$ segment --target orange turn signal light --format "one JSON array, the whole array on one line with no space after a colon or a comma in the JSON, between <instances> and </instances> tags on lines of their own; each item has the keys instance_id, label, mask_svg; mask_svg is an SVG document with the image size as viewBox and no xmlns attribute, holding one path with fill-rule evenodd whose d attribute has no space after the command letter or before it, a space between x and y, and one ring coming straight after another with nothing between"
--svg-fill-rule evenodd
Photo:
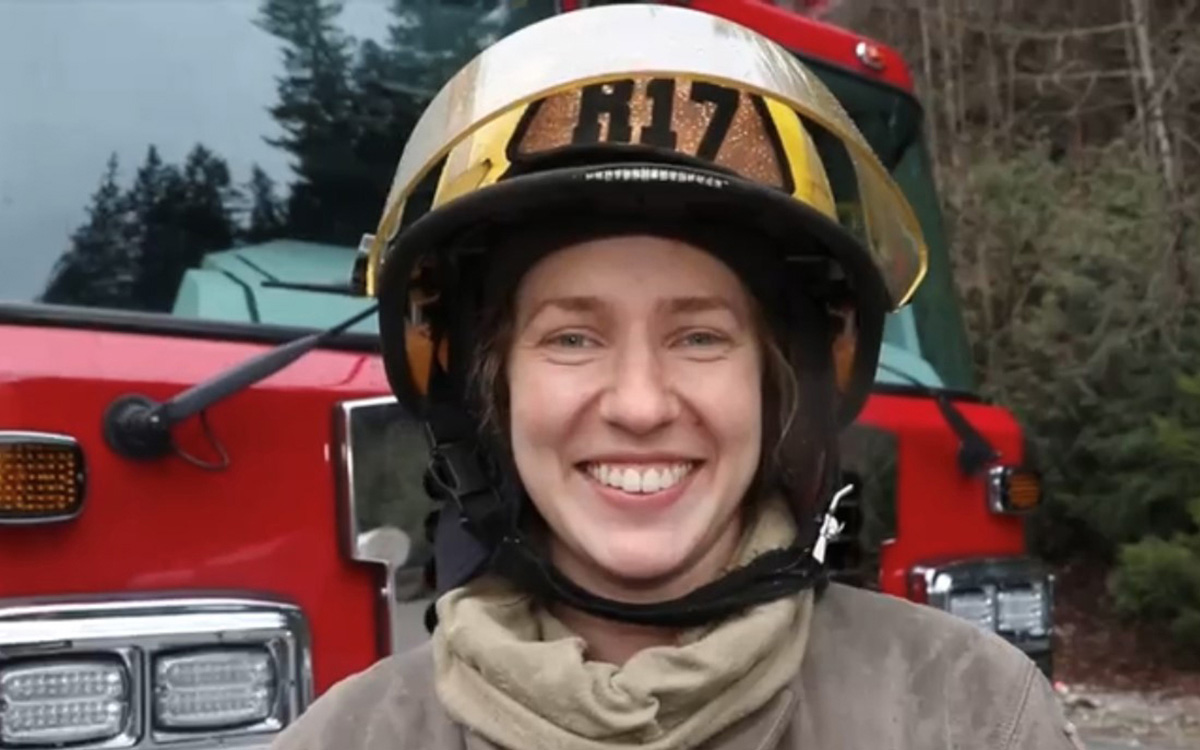
<instances>
[{"instance_id":1,"label":"orange turn signal light","mask_svg":"<svg viewBox=\"0 0 1200 750\"><path fill-rule=\"evenodd\" d=\"M1042 496L1042 485L1040 476L1036 472L1026 469L1008 466L996 466L988 471L987 488L989 506L993 512L1010 514L1031 512L1041 504Z\"/></svg>"},{"instance_id":2,"label":"orange turn signal light","mask_svg":"<svg viewBox=\"0 0 1200 750\"><path fill-rule=\"evenodd\" d=\"M83 453L77 441L69 436L35 432L0 431L0 524L49 522L72 519L81 512L84 498L86 474Z\"/></svg>"}]
</instances>

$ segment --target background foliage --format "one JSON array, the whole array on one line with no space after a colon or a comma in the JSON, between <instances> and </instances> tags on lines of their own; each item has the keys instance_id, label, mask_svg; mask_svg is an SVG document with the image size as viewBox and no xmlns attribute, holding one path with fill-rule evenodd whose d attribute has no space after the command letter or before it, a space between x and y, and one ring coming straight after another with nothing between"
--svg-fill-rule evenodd
<instances>
[{"instance_id":1,"label":"background foliage","mask_svg":"<svg viewBox=\"0 0 1200 750\"><path fill-rule=\"evenodd\" d=\"M1200 204L1200 16L1197 3L1154 0L999 0L985 4L958 0L857 0L831 4L829 18L897 45L913 67L924 104L954 248L955 270L972 338L976 371L985 394L1015 411L1028 430L1050 487L1049 504L1030 526L1035 551L1054 561L1085 557L1108 575L1119 613L1168 624L1180 647L1200 658L1200 309L1197 304L1197 214Z\"/></svg>"}]
</instances>

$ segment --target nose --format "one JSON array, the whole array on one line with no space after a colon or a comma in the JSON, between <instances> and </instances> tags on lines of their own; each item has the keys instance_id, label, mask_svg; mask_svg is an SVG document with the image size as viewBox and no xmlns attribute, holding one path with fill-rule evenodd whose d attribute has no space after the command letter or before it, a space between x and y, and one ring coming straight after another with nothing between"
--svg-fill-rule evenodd
<instances>
[{"instance_id":1,"label":"nose","mask_svg":"<svg viewBox=\"0 0 1200 750\"><path fill-rule=\"evenodd\" d=\"M680 410L679 400L667 376L660 354L655 347L644 341L631 342L621 345L613 362L611 379L599 402L600 416L609 423L635 434L649 434L676 419Z\"/></svg>"}]
</instances>

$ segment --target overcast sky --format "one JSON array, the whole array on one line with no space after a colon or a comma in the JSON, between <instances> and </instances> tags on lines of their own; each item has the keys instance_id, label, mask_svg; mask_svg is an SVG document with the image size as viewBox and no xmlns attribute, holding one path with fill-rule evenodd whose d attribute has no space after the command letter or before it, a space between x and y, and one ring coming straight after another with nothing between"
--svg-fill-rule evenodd
<instances>
[{"instance_id":1,"label":"overcast sky","mask_svg":"<svg viewBox=\"0 0 1200 750\"><path fill-rule=\"evenodd\" d=\"M51 266L68 245L68 236L85 218L85 210L111 152L118 153L124 186L153 142L167 162L179 163L194 144L202 142L228 161L236 182L246 181L255 162L280 182L291 179L285 155L264 143L263 137L279 133L265 109L274 101L274 79L281 69L276 41L253 24L259 0L0 0L0 300L28 300L41 291ZM388 22L387 0L347 0L342 26L355 37L382 39Z\"/></svg>"}]
</instances>

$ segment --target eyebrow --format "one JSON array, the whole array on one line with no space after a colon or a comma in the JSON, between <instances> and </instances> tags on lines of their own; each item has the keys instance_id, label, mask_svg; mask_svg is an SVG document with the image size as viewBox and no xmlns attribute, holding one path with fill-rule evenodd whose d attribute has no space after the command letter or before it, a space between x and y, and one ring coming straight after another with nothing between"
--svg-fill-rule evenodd
<instances>
[{"instance_id":1,"label":"eyebrow","mask_svg":"<svg viewBox=\"0 0 1200 750\"><path fill-rule=\"evenodd\" d=\"M661 301L658 306L671 314L683 314L716 311L726 311L741 323L742 316L734 304L723 296L689 296L675 297ZM535 319L549 308L556 308L565 312L582 313L596 313L608 309L610 305L597 296L565 296L545 299L538 303L523 320L526 325Z\"/></svg>"},{"instance_id":2,"label":"eyebrow","mask_svg":"<svg viewBox=\"0 0 1200 750\"><path fill-rule=\"evenodd\" d=\"M594 313L606 307L605 303L599 297L589 296L566 296L549 298L541 301L522 318L518 322L518 328L524 328L550 308L556 308L565 312L584 313Z\"/></svg>"},{"instance_id":3,"label":"eyebrow","mask_svg":"<svg viewBox=\"0 0 1200 750\"><path fill-rule=\"evenodd\" d=\"M675 314L705 312L717 310L724 310L729 312L740 319L737 309L729 300L720 296L687 296L674 298L663 301L663 305L670 312Z\"/></svg>"},{"instance_id":4,"label":"eyebrow","mask_svg":"<svg viewBox=\"0 0 1200 750\"><path fill-rule=\"evenodd\" d=\"M541 301L532 309L526 319L530 320L537 316L546 309L553 307L569 312L593 312L607 306L600 298L592 296L566 296L550 298Z\"/></svg>"}]
</instances>

